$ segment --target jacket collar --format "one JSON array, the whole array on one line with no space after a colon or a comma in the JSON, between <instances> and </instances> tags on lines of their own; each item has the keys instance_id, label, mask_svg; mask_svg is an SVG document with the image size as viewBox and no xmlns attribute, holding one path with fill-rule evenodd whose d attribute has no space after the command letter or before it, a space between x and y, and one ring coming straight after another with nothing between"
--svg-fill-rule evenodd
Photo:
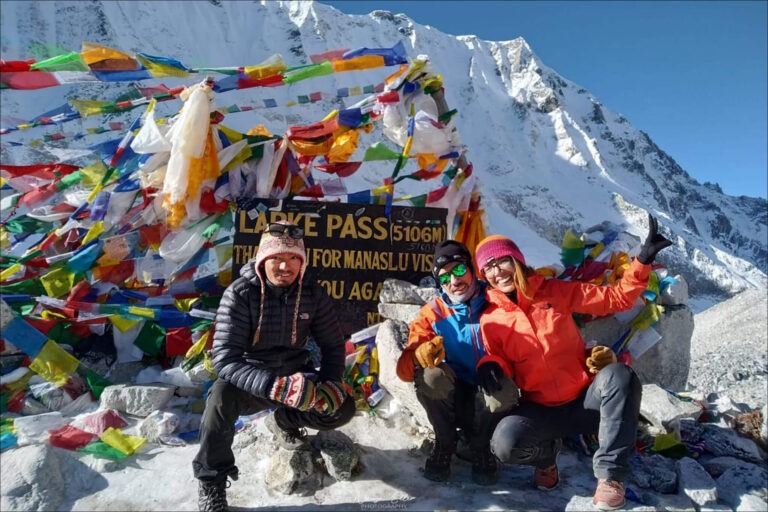
<instances>
[{"instance_id":1,"label":"jacket collar","mask_svg":"<svg viewBox=\"0 0 768 512\"><path fill-rule=\"evenodd\" d=\"M497 289L489 289L488 294L488 302L508 311L514 309L515 303L510 300L505 293ZM546 279L545 277L539 274L535 274L527 279L529 287L529 293L531 297L534 297ZM531 303L531 299L528 299L520 293L518 293L517 298L518 302L517 306L525 308Z\"/></svg>"},{"instance_id":2,"label":"jacket collar","mask_svg":"<svg viewBox=\"0 0 768 512\"><path fill-rule=\"evenodd\" d=\"M438 293L445 304L450 308L459 311L466 309L468 306L473 311L479 311L487 302L486 296L487 282L477 279L476 282L476 293L469 301L456 304L451 302L446 294L441 287Z\"/></svg>"}]
</instances>

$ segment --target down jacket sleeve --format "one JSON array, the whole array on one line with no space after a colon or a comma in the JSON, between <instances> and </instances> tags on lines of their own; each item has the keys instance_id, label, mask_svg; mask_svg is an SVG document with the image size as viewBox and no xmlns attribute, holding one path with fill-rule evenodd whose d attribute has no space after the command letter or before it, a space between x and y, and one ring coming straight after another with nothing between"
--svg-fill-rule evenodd
<instances>
[{"instance_id":1,"label":"down jacket sleeve","mask_svg":"<svg viewBox=\"0 0 768 512\"><path fill-rule=\"evenodd\" d=\"M332 301L325 293L321 286L315 285L313 290L317 297L317 307L310 328L312 336L320 349L322 358L318 377L320 381L342 381L345 365L345 342Z\"/></svg>"},{"instance_id":2,"label":"down jacket sleeve","mask_svg":"<svg viewBox=\"0 0 768 512\"><path fill-rule=\"evenodd\" d=\"M219 377L241 389L259 397L266 397L276 375L268 369L260 368L248 363L245 354L252 342L251 336L253 335L258 318L252 318L251 300L259 303L259 296L251 297L252 292L257 296L258 290L249 284L247 280L239 278L225 291L217 311L212 352L214 369Z\"/></svg>"}]
</instances>

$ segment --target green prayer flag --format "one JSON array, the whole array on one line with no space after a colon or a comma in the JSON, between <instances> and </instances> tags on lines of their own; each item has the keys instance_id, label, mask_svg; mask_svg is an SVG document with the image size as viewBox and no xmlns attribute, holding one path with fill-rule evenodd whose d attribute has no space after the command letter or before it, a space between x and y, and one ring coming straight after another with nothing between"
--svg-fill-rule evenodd
<instances>
[{"instance_id":1,"label":"green prayer flag","mask_svg":"<svg viewBox=\"0 0 768 512\"><path fill-rule=\"evenodd\" d=\"M7 222L5 229L9 232L18 234L21 233L47 233L53 231L54 227L52 223L36 219L26 216L21 216Z\"/></svg>"},{"instance_id":2,"label":"green prayer flag","mask_svg":"<svg viewBox=\"0 0 768 512\"><path fill-rule=\"evenodd\" d=\"M97 440L81 448L79 448L75 451L91 454L98 457L117 460L118 459L123 459L127 457L127 455L117 449L110 446L106 443L100 440Z\"/></svg>"},{"instance_id":3,"label":"green prayer flag","mask_svg":"<svg viewBox=\"0 0 768 512\"><path fill-rule=\"evenodd\" d=\"M10 294L28 294L34 296L45 295L45 290L40 281L39 278L33 278L10 284L3 284L3 293Z\"/></svg>"},{"instance_id":4,"label":"green prayer flag","mask_svg":"<svg viewBox=\"0 0 768 512\"><path fill-rule=\"evenodd\" d=\"M53 57L30 65L30 69L48 72L61 71L89 71L88 67L83 60L80 53L76 52L70 52L66 54Z\"/></svg>"},{"instance_id":5,"label":"green prayer flag","mask_svg":"<svg viewBox=\"0 0 768 512\"><path fill-rule=\"evenodd\" d=\"M147 320L142 328L133 344L139 348L145 353L152 356L158 356L161 352L162 346L166 336L166 329L155 323Z\"/></svg>"},{"instance_id":6,"label":"green prayer flag","mask_svg":"<svg viewBox=\"0 0 768 512\"><path fill-rule=\"evenodd\" d=\"M112 385L112 382L98 374L90 369L86 369L86 380L87 384L93 395L96 400L99 400L101 395L103 391L107 386Z\"/></svg>"},{"instance_id":7,"label":"green prayer flag","mask_svg":"<svg viewBox=\"0 0 768 512\"><path fill-rule=\"evenodd\" d=\"M284 83L289 84L315 77L329 75L334 73L333 64L329 61L324 61L322 63L296 67L285 70L282 74Z\"/></svg>"},{"instance_id":8,"label":"green prayer flag","mask_svg":"<svg viewBox=\"0 0 768 512\"><path fill-rule=\"evenodd\" d=\"M391 160L400 159L401 153L393 150L388 147L382 142L379 141L373 144L366 150L363 161Z\"/></svg>"}]
</instances>

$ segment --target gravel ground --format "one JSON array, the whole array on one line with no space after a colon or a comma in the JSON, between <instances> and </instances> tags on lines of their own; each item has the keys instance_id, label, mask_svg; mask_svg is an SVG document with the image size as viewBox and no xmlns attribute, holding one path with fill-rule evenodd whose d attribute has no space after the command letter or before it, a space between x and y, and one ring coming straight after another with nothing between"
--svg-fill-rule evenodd
<instances>
[{"instance_id":1,"label":"gravel ground","mask_svg":"<svg viewBox=\"0 0 768 512\"><path fill-rule=\"evenodd\" d=\"M757 409L768 403L768 301L765 290L749 290L695 315L695 325L691 343L691 364L687 388L695 395L705 399L712 393L731 398L734 402L747 404L750 409Z\"/></svg>"}]
</instances>

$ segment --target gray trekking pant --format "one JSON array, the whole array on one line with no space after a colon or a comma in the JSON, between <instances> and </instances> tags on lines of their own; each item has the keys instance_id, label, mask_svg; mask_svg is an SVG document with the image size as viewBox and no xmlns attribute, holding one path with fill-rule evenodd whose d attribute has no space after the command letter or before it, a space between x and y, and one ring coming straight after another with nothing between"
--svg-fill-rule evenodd
<instances>
[{"instance_id":1,"label":"gray trekking pant","mask_svg":"<svg viewBox=\"0 0 768 512\"><path fill-rule=\"evenodd\" d=\"M558 439L579 434L598 434L599 446L593 458L593 470L596 478L609 478L624 482L630 473L629 461L635 452L635 443L642 389L639 379L631 368L621 363L614 363L603 368L596 376L593 382L577 399L559 406L549 407L526 401L524 395L520 406L499 422L492 436L491 450L502 462L515 464L530 465L542 468L554 465L557 453Z\"/></svg>"},{"instance_id":2,"label":"gray trekking pant","mask_svg":"<svg viewBox=\"0 0 768 512\"><path fill-rule=\"evenodd\" d=\"M210 390L200 428L200 448L192 463L194 477L205 482L219 482L229 476L236 480L238 473L232 448L235 432L235 424L238 417L274 408L280 425L288 429L311 428L317 430L331 430L348 423L355 414L354 397L348 396L338 411L330 415L321 414L313 410L305 412L265 398L257 397L221 379L216 379Z\"/></svg>"},{"instance_id":3,"label":"gray trekking pant","mask_svg":"<svg viewBox=\"0 0 768 512\"><path fill-rule=\"evenodd\" d=\"M454 449L458 440L456 429L461 429L471 449L476 452L488 449L491 436L498 421L505 416L505 413L491 413L474 385L458 379L452 369L445 362L432 369L416 369L414 382L417 399L424 408L434 431L436 440L442 445Z\"/></svg>"}]
</instances>

